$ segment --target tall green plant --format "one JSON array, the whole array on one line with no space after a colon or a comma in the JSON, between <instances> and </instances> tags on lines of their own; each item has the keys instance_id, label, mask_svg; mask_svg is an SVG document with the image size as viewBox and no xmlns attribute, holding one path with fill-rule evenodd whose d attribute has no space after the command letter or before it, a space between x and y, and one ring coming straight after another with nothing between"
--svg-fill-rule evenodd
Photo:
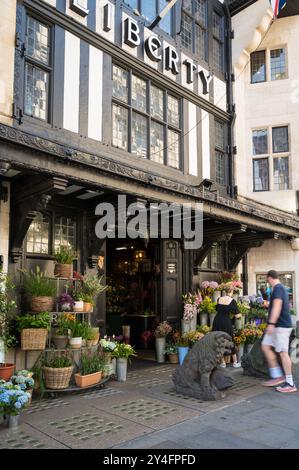
<instances>
[{"instance_id":1,"label":"tall green plant","mask_svg":"<svg viewBox=\"0 0 299 470\"><path fill-rule=\"evenodd\" d=\"M99 356L98 352L94 352L96 353L83 353L81 354L80 365L80 372L82 376L88 375L91 374L105 370L104 363L102 359Z\"/></svg>"},{"instance_id":2,"label":"tall green plant","mask_svg":"<svg viewBox=\"0 0 299 470\"><path fill-rule=\"evenodd\" d=\"M10 298L14 289L14 285L10 281L9 277L0 270L0 339L3 339L5 351L14 347L17 342L15 337L12 331L12 316L16 306L16 302Z\"/></svg>"},{"instance_id":3,"label":"tall green plant","mask_svg":"<svg viewBox=\"0 0 299 470\"><path fill-rule=\"evenodd\" d=\"M42 272L39 266L37 266L35 271L31 271L29 272L23 271L24 275L24 286L25 290L29 296L34 297L54 297L56 293L56 287L53 280L48 277L46 273Z\"/></svg>"},{"instance_id":4,"label":"tall green plant","mask_svg":"<svg viewBox=\"0 0 299 470\"><path fill-rule=\"evenodd\" d=\"M20 332L23 329L29 329L33 328L40 329L50 329L50 323L51 317L49 313L47 312L42 312L38 314L31 314L18 316L16 317L17 325L17 326Z\"/></svg>"},{"instance_id":5,"label":"tall green plant","mask_svg":"<svg viewBox=\"0 0 299 470\"><path fill-rule=\"evenodd\" d=\"M56 263L65 264L72 264L75 258L76 258L76 254L73 250L66 246L60 246L56 251L54 257L54 259Z\"/></svg>"}]
</instances>

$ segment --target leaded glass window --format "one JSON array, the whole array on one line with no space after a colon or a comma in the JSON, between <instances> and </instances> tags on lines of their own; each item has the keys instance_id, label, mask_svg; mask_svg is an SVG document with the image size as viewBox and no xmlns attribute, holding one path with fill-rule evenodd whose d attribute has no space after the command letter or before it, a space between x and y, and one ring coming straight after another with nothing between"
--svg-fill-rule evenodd
<instances>
[{"instance_id":1,"label":"leaded glass window","mask_svg":"<svg viewBox=\"0 0 299 470\"><path fill-rule=\"evenodd\" d=\"M142 17L144 17L148 23L151 23L162 11L168 3L168 0L124 0L125 5L126 4L134 10L136 10L140 13ZM171 35L171 28L173 9L159 22L159 27Z\"/></svg>"},{"instance_id":2,"label":"leaded glass window","mask_svg":"<svg viewBox=\"0 0 299 470\"><path fill-rule=\"evenodd\" d=\"M285 48L281 48L279 49L275 49L270 51L270 56L271 76L271 80L279 80L287 78L286 63L286 52Z\"/></svg>"},{"instance_id":3,"label":"leaded glass window","mask_svg":"<svg viewBox=\"0 0 299 470\"><path fill-rule=\"evenodd\" d=\"M56 252L59 247L64 246L69 248L75 251L76 249L76 223L74 219L66 216L59 216L61 217L56 217L54 229L54 252Z\"/></svg>"},{"instance_id":4,"label":"leaded glass window","mask_svg":"<svg viewBox=\"0 0 299 470\"><path fill-rule=\"evenodd\" d=\"M132 114L132 135L131 152L139 156L146 158L147 156L147 118L140 115L134 111Z\"/></svg>"},{"instance_id":5,"label":"leaded glass window","mask_svg":"<svg viewBox=\"0 0 299 470\"><path fill-rule=\"evenodd\" d=\"M273 153L279 153L288 152L289 150L288 128L288 127L289 126L284 126L280 127L276 127L272 129L273 150Z\"/></svg>"},{"instance_id":6,"label":"leaded glass window","mask_svg":"<svg viewBox=\"0 0 299 470\"><path fill-rule=\"evenodd\" d=\"M181 38L182 46L195 54L202 59L207 61L208 55L208 0L183 0L183 6L181 24Z\"/></svg>"},{"instance_id":7,"label":"leaded glass window","mask_svg":"<svg viewBox=\"0 0 299 470\"><path fill-rule=\"evenodd\" d=\"M120 67L116 66L113 66L113 96L124 102L128 102L128 72Z\"/></svg>"},{"instance_id":8,"label":"leaded glass window","mask_svg":"<svg viewBox=\"0 0 299 470\"><path fill-rule=\"evenodd\" d=\"M49 74L43 70L32 65L26 62L25 69L25 113L33 117L45 120L47 119L48 96Z\"/></svg>"},{"instance_id":9,"label":"leaded glass window","mask_svg":"<svg viewBox=\"0 0 299 470\"><path fill-rule=\"evenodd\" d=\"M273 161L274 162L273 167L274 175L274 190L288 190L289 188L289 158L287 157L275 157Z\"/></svg>"},{"instance_id":10,"label":"leaded glass window","mask_svg":"<svg viewBox=\"0 0 299 470\"><path fill-rule=\"evenodd\" d=\"M254 191L269 191L269 162L268 158L262 158L258 159L254 159L253 162L253 185Z\"/></svg>"},{"instance_id":11,"label":"leaded glass window","mask_svg":"<svg viewBox=\"0 0 299 470\"><path fill-rule=\"evenodd\" d=\"M226 172L227 174L226 167L225 143L226 142L225 135L225 126L222 122L215 121L215 156L216 162L215 160L216 166L216 182L222 186L226 186L226 178L227 180Z\"/></svg>"},{"instance_id":12,"label":"leaded glass window","mask_svg":"<svg viewBox=\"0 0 299 470\"><path fill-rule=\"evenodd\" d=\"M253 83L257 83L266 81L266 54L264 50L262 51L257 51L251 54L251 82Z\"/></svg>"},{"instance_id":13,"label":"leaded glass window","mask_svg":"<svg viewBox=\"0 0 299 470\"><path fill-rule=\"evenodd\" d=\"M164 127L163 125L158 123L159 122L152 121L151 126L151 147L150 151L151 155L151 160L162 164L164 163Z\"/></svg>"},{"instance_id":14,"label":"leaded glass window","mask_svg":"<svg viewBox=\"0 0 299 470\"><path fill-rule=\"evenodd\" d=\"M32 222L27 233L27 252L31 253L44 254L49 254L49 228L50 222L49 218L45 216L41 213L38 213Z\"/></svg>"},{"instance_id":15,"label":"leaded glass window","mask_svg":"<svg viewBox=\"0 0 299 470\"><path fill-rule=\"evenodd\" d=\"M258 130L254 130L252 133L253 153L253 155L257 155L266 154L268 153L268 130L266 129L262 129Z\"/></svg>"},{"instance_id":16,"label":"leaded glass window","mask_svg":"<svg viewBox=\"0 0 299 470\"><path fill-rule=\"evenodd\" d=\"M147 111L147 82L144 80L134 75L132 77L132 106L140 111L145 112Z\"/></svg>"},{"instance_id":17,"label":"leaded glass window","mask_svg":"<svg viewBox=\"0 0 299 470\"><path fill-rule=\"evenodd\" d=\"M181 100L143 78L130 71L126 71L117 65L113 65L113 80L117 82L113 87L112 110L113 126L112 145L141 157L146 158L158 163L168 165L175 168L180 168L181 156Z\"/></svg>"},{"instance_id":18,"label":"leaded glass window","mask_svg":"<svg viewBox=\"0 0 299 470\"><path fill-rule=\"evenodd\" d=\"M49 114L48 110L49 104L49 96L51 65L50 34L50 28L44 24L32 17L28 16L26 26L25 70L24 108L25 114L47 122Z\"/></svg>"},{"instance_id":19,"label":"leaded glass window","mask_svg":"<svg viewBox=\"0 0 299 470\"><path fill-rule=\"evenodd\" d=\"M218 72L223 73L224 67L224 16L220 15L214 11L213 14L213 61L214 69Z\"/></svg>"}]
</instances>

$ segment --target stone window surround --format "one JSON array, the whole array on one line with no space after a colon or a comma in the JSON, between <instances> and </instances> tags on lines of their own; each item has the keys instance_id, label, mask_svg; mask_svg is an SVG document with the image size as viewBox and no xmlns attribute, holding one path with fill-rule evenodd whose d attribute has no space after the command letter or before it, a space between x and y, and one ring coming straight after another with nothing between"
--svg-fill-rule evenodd
<instances>
[{"instance_id":1,"label":"stone window surround","mask_svg":"<svg viewBox=\"0 0 299 470\"><path fill-rule=\"evenodd\" d=\"M273 191L277 192L282 190L274 189L274 159L281 157L288 157L289 161L289 188L283 191L288 191L293 189L292 170L291 145L291 139L290 124L276 124L278 125L265 126L261 126L251 129L251 133L250 137L251 139L250 146L251 144L252 163L255 160L268 158L268 166L269 188L268 190L254 190L254 184L253 163L252 166L252 192L268 192ZM288 127L288 132L289 152L275 153L273 151L272 128L278 128L281 127ZM253 142L252 140L253 132L259 130L267 130L268 144L268 149L267 153L254 155L253 148Z\"/></svg>"}]
</instances>

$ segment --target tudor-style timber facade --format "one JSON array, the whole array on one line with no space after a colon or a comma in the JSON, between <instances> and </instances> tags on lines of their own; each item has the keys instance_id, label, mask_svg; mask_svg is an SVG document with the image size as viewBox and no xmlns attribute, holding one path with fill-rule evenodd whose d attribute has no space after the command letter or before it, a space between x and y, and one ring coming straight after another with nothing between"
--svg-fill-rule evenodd
<instances>
[{"instance_id":1,"label":"tudor-style timber facade","mask_svg":"<svg viewBox=\"0 0 299 470\"><path fill-rule=\"evenodd\" d=\"M5 99L0 104L0 163L1 183L0 230L0 255L5 269L18 278L19 268L28 269L39 265L48 272L53 272L55 248L65 241L78 252L75 269L97 271L99 256L106 260L100 271L113 284L122 284L126 278L141 286L147 297L126 306L126 313L136 315L148 310L155 311L161 318L177 324L181 316L181 294L197 286L201 280L211 279L221 270L239 270L247 287L246 255L252 247L260 247L268 239L292 240L299 237L299 220L297 216L238 196L234 176L238 157L235 153L232 127L234 122L233 78L231 62L232 36L230 12L225 3L216 0L199 2L202 8L198 11L192 2L177 2L166 23L151 30L149 26L153 18L135 14L130 1L93 0L76 2L65 0L4 1L3 14L8 16L5 52L5 68L1 59L0 72L6 80ZM129 240L98 240L95 234L95 207L101 202L117 203L118 194L125 194L132 201L203 204L204 216L204 243L200 250L185 250L183 240L169 239L141 240L135 243ZM111 310L103 295L94 311L93 322L105 329L119 328L120 320ZM132 256L139 249L153 266L138 273L125 267L128 261L122 253ZM202 185L203 180L213 181L212 191Z\"/></svg>"}]
</instances>

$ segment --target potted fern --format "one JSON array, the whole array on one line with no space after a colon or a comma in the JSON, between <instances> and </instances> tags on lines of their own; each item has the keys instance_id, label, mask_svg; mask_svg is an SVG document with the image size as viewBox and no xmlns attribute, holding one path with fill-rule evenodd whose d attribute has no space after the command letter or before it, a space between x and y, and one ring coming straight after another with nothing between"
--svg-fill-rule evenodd
<instances>
[{"instance_id":1,"label":"potted fern","mask_svg":"<svg viewBox=\"0 0 299 470\"><path fill-rule=\"evenodd\" d=\"M101 293L107 289L107 286L103 285L102 281L103 277L99 277L89 273L87 273L83 276L81 290L82 298L84 302L84 311L87 312L91 311L95 302L95 298Z\"/></svg>"},{"instance_id":2,"label":"potted fern","mask_svg":"<svg viewBox=\"0 0 299 470\"><path fill-rule=\"evenodd\" d=\"M92 353L91 352L87 353L82 353L80 360L79 373L75 374L75 380L78 387L84 388L99 383L102 377L102 374L105 369L103 361L100 357L98 351Z\"/></svg>"},{"instance_id":3,"label":"potted fern","mask_svg":"<svg viewBox=\"0 0 299 470\"><path fill-rule=\"evenodd\" d=\"M71 278L72 274L72 264L76 257L76 254L67 246L62 246L57 249L55 254L54 257L55 262L54 275L55 277L66 278Z\"/></svg>"},{"instance_id":4,"label":"potted fern","mask_svg":"<svg viewBox=\"0 0 299 470\"><path fill-rule=\"evenodd\" d=\"M42 312L46 311L50 312L53 311L54 305L54 297L56 293L56 288L54 283L44 272L43 273L38 265L35 272L33 271L27 272L23 270L24 276L24 287L27 294L30 298L30 307L32 312Z\"/></svg>"}]
</instances>

